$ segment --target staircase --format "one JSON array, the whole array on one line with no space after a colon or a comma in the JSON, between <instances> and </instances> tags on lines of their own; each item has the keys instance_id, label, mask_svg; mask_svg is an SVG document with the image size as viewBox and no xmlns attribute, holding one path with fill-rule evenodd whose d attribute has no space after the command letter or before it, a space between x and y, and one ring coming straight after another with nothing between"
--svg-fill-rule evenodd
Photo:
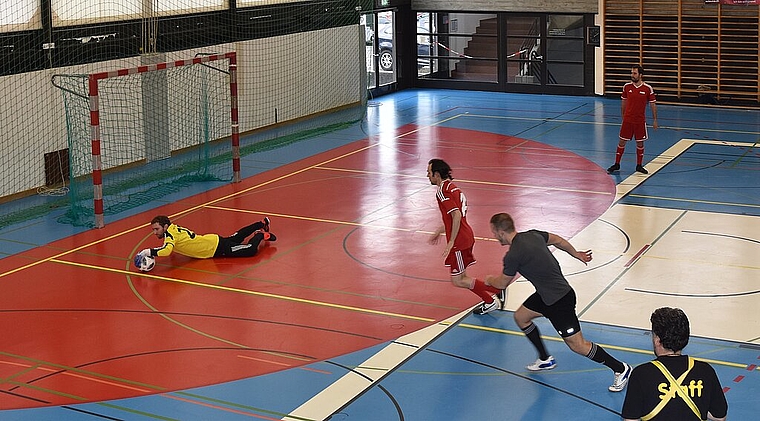
<instances>
[{"instance_id":1,"label":"staircase","mask_svg":"<svg viewBox=\"0 0 760 421\"><path fill-rule=\"evenodd\" d=\"M498 55L498 31L497 18L481 20L478 27L462 53L467 56L476 58L485 57L493 57L493 60L464 59L458 62L451 74L452 79L465 80L497 81L498 77L498 61L495 59Z\"/></svg>"}]
</instances>

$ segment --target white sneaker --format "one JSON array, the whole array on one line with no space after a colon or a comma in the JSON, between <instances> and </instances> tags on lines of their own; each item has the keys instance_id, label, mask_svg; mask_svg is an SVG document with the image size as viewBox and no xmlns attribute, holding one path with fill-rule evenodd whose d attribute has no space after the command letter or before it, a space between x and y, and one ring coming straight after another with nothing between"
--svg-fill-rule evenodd
<instances>
[{"instance_id":1,"label":"white sneaker","mask_svg":"<svg viewBox=\"0 0 760 421\"><path fill-rule=\"evenodd\" d=\"M550 370L556 367L556 363L555 359L550 355L546 360L537 359L534 363L527 365L526 368L531 371L539 371Z\"/></svg>"},{"instance_id":2,"label":"white sneaker","mask_svg":"<svg viewBox=\"0 0 760 421\"><path fill-rule=\"evenodd\" d=\"M626 363L622 363L624 364L624 371L621 373L615 373L613 384L607 389L612 392L619 392L623 390L626 386L629 379L632 371L632 367Z\"/></svg>"},{"instance_id":3,"label":"white sneaker","mask_svg":"<svg viewBox=\"0 0 760 421\"><path fill-rule=\"evenodd\" d=\"M473 313L477 315L484 315L493 311L501 308L501 304L498 298L494 298L492 302L487 304L483 303L479 306L474 309Z\"/></svg>"}]
</instances>

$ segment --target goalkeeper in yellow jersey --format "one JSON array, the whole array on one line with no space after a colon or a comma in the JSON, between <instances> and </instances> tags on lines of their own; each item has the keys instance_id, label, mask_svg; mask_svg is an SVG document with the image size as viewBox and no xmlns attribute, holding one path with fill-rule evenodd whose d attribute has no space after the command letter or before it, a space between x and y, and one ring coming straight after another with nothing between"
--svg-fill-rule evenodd
<instances>
[{"instance_id":1,"label":"goalkeeper in yellow jersey","mask_svg":"<svg viewBox=\"0 0 760 421\"><path fill-rule=\"evenodd\" d=\"M202 259L216 257L250 257L256 255L262 242L276 240L276 236L269 232L270 222L268 217L240 229L228 238L217 234L197 234L191 230L172 223L167 216L160 215L152 218L151 225L153 234L164 241L162 247L144 249L139 254L145 256L149 255L153 257L159 256L163 257L175 252L189 257ZM247 243L245 240L250 237Z\"/></svg>"}]
</instances>

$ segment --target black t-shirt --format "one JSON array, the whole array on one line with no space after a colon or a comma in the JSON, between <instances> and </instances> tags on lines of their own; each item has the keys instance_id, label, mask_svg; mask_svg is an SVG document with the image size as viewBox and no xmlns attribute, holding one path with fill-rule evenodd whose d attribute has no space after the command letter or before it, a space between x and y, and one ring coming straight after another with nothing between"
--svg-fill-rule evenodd
<instances>
[{"instance_id":1,"label":"black t-shirt","mask_svg":"<svg viewBox=\"0 0 760 421\"><path fill-rule=\"evenodd\" d=\"M509 250L505 255L503 261L503 273L508 276L513 276L518 272L532 284L543 301L547 305L552 305L569 292L571 288L561 271L560 265L547 246L549 235L546 231L530 230L529 231L517 233L513 239Z\"/></svg>"},{"instance_id":2,"label":"black t-shirt","mask_svg":"<svg viewBox=\"0 0 760 421\"><path fill-rule=\"evenodd\" d=\"M626 419L638 419L650 413L661 401L661 397L670 391L670 383L662 372L653 364L649 362L637 366L631 374L622 410L622 417ZM718 378L713 368L707 363L695 360L694 366L681 384L685 387L689 395L700 411L702 420L707 419L708 410L714 417L721 418L727 415L727 402ZM676 394L652 420L697 420L696 416L680 396ZM688 369L688 356L665 356L657 358L670 372L674 378L678 379Z\"/></svg>"}]
</instances>

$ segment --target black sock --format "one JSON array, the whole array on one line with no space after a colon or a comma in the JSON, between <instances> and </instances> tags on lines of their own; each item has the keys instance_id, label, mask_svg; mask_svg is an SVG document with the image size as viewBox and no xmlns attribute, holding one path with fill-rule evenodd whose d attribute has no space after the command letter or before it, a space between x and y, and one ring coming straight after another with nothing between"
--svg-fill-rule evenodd
<instances>
[{"instance_id":1,"label":"black sock","mask_svg":"<svg viewBox=\"0 0 760 421\"><path fill-rule=\"evenodd\" d=\"M521 329L523 332L539 353L539 358L542 360L546 360L549 356L545 348L542 340L540 334L538 327L532 322L530 325L523 329Z\"/></svg>"},{"instance_id":2,"label":"black sock","mask_svg":"<svg viewBox=\"0 0 760 421\"><path fill-rule=\"evenodd\" d=\"M600 346L592 342L592 346L589 352L586 357L596 362L604 365L611 369L616 373L620 373L624 371L625 367L624 367L623 363L613 357L609 354Z\"/></svg>"},{"instance_id":3,"label":"black sock","mask_svg":"<svg viewBox=\"0 0 760 421\"><path fill-rule=\"evenodd\" d=\"M256 231L262 229L264 225L262 221L257 221L252 224L247 226L240 229L228 238L234 242L238 244L242 244L245 239L250 236Z\"/></svg>"}]
</instances>

